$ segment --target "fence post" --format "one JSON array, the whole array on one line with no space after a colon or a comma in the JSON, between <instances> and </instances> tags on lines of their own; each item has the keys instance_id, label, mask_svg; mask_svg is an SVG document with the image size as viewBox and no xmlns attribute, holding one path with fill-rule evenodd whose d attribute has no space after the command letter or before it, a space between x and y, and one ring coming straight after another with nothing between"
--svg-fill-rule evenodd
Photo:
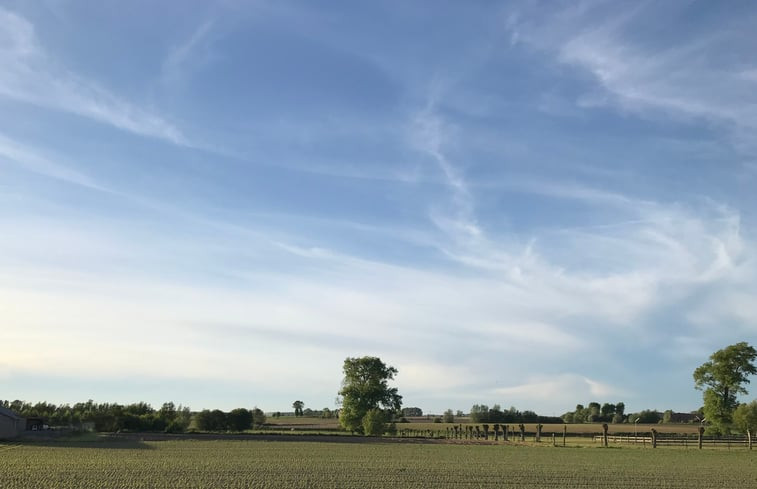
<instances>
[{"instance_id":1,"label":"fence post","mask_svg":"<svg viewBox=\"0 0 757 489\"><path fill-rule=\"evenodd\" d=\"M604 447L608 447L608 426L607 422L602 424L603 434L603 445Z\"/></svg>"},{"instance_id":2,"label":"fence post","mask_svg":"<svg viewBox=\"0 0 757 489\"><path fill-rule=\"evenodd\" d=\"M657 431L654 429L651 430L652 438L652 448L657 448Z\"/></svg>"},{"instance_id":3,"label":"fence post","mask_svg":"<svg viewBox=\"0 0 757 489\"><path fill-rule=\"evenodd\" d=\"M556 441L556 435L553 431L552 435L552 439L553 447L555 447L557 446Z\"/></svg>"},{"instance_id":4,"label":"fence post","mask_svg":"<svg viewBox=\"0 0 757 489\"><path fill-rule=\"evenodd\" d=\"M563 446L566 446L567 428L567 425L564 425L563 434Z\"/></svg>"},{"instance_id":5,"label":"fence post","mask_svg":"<svg viewBox=\"0 0 757 489\"><path fill-rule=\"evenodd\" d=\"M536 442L540 442L541 436L541 430L543 426L542 424L537 424L536 427Z\"/></svg>"},{"instance_id":6,"label":"fence post","mask_svg":"<svg viewBox=\"0 0 757 489\"><path fill-rule=\"evenodd\" d=\"M508 441L508 428L509 428L507 424L503 425L503 439L504 441Z\"/></svg>"},{"instance_id":7,"label":"fence post","mask_svg":"<svg viewBox=\"0 0 757 489\"><path fill-rule=\"evenodd\" d=\"M525 427L523 423L519 424L520 432L520 440L521 442L525 442Z\"/></svg>"},{"instance_id":8,"label":"fence post","mask_svg":"<svg viewBox=\"0 0 757 489\"><path fill-rule=\"evenodd\" d=\"M748 446L749 450L752 450L752 440L751 429L747 429L747 436Z\"/></svg>"},{"instance_id":9,"label":"fence post","mask_svg":"<svg viewBox=\"0 0 757 489\"><path fill-rule=\"evenodd\" d=\"M704 427L700 426L698 429L698 448L701 450L703 447L703 435L705 430Z\"/></svg>"},{"instance_id":10,"label":"fence post","mask_svg":"<svg viewBox=\"0 0 757 489\"><path fill-rule=\"evenodd\" d=\"M493 426L494 430L495 440L495 442L499 440L499 431L500 425L497 423L496 422Z\"/></svg>"}]
</instances>

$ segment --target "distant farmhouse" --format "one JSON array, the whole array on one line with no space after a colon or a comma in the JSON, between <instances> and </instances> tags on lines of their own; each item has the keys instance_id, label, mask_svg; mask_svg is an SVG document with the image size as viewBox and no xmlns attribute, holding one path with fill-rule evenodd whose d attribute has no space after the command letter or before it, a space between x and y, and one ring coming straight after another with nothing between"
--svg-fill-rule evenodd
<instances>
[{"instance_id":1,"label":"distant farmhouse","mask_svg":"<svg viewBox=\"0 0 757 489\"><path fill-rule=\"evenodd\" d=\"M15 438L21 435L26 428L26 420L12 411L6 408L0 407L0 439L8 439Z\"/></svg>"},{"instance_id":2,"label":"distant farmhouse","mask_svg":"<svg viewBox=\"0 0 757 489\"><path fill-rule=\"evenodd\" d=\"M677 423L692 423L699 420L699 417L694 413L672 413L671 417L670 422Z\"/></svg>"}]
</instances>

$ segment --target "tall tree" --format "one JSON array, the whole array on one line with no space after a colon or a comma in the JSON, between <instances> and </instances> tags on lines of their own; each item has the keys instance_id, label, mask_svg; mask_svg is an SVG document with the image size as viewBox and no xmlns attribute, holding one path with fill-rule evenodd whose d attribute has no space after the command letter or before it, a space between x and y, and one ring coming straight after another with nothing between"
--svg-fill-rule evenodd
<instances>
[{"instance_id":1,"label":"tall tree","mask_svg":"<svg viewBox=\"0 0 757 489\"><path fill-rule=\"evenodd\" d=\"M384 364L379 358L367 356L358 358L346 358L343 367L344 378L339 393L342 399L342 405L339 419L341 426L350 431L357 432L363 432L363 419L371 410L380 409L387 415L385 419L389 419L400 412L402 397L398 393L397 388L389 388L388 383L398 372L396 368ZM371 414L370 422L374 423L378 417L374 410ZM372 425L372 431L379 429Z\"/></svg>"},{"instance_id":2,"label":"tall tree","mask_svg":"<svg viewBox=\"0 0 757 489\"><path fill-rule=\"evenodd\" d=\"M727 430L732 421L733 412L738 405L737 394L748 394L743 384L749 384L748 376L757 374L757 369L753 363L757 357L757 351L744 341L717 351L711 355L709 360L695 370L693 374L696 389L703 390L704 406L704 414L711 424L720 430Z\"/></svg>"},{"instance_id":3,"label":"tall tree","mask_svg":"<svg viewBox=\"0 0 757 489\"><path fill-rule=\"evenodd\" d=\"M294 409L295 416L302 416L303 412L304 402L300 401L301 400L297 400L293 402L292 406Z\"/></svg>"}]
</instances>

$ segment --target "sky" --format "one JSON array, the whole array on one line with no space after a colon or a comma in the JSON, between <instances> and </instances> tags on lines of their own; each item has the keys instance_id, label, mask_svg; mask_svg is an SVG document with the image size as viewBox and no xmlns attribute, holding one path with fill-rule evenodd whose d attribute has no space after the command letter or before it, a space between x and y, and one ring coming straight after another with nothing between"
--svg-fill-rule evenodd
<instances>
[{"instance_id":1,"label":"sky","mask_svg":"<svg viewBox=\"0 0 757 489\"><path fill-rule=\"evenodd\" d=\"M335 408L345 358L372 355L399 369L394 382L406 405L434 413L493 403L557 416L587 402L625 402L627 412L644 409L691 411L703 404L691 375L714 351L740 341L757 344L757 44L754 2L452 1L259 1L105 2L0 0L0 398L56 402L175 402L196 409L250 407L286 412L297 399L310 409Z\"/></svg>"}]
</instances>

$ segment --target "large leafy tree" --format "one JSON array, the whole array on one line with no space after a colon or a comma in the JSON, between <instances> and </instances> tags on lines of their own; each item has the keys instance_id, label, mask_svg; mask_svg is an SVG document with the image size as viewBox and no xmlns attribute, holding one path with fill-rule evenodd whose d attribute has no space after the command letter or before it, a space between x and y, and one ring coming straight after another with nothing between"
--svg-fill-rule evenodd
<instances>
[{"instance_id":1,"label":"large leafy tree","mask_svg":"<svg viewBox=\"0 0 757 489\"><path fill-rule=\"evenodd\" d=\"M733 419L733 413L738 405L737 394L748 394L744 385L749 383L749 376L757 374L757 369L754 364L757 353L755 349L745 342L741 342L717 351L711 355L709 360L695 370L693 374L696 388L704 391L704 414L713 426L721 430L727 430Z\"/></svg>"},{"instance_id":2,"label":"large leafy tree","mask_svg":"<svg viewBox=\"0 0 757 489\"><path fill-rule=\"evenodd\" d=\"M376 421L379 417L376 409L384 413L384 420L388 420L400 412L402 397L398 393L397 388L388 386L388 381L393 379L398 372L396 368L384 364L379 358L367 356L358 358L346 358L343 367L344 378L339 393L342 399L341 411L339 417L341 426L349 431L358 432L363 432L364 426L364 418L370 413L370 418L371 432L384 431L376 426Z\"/></svg>"}]
</instances>

